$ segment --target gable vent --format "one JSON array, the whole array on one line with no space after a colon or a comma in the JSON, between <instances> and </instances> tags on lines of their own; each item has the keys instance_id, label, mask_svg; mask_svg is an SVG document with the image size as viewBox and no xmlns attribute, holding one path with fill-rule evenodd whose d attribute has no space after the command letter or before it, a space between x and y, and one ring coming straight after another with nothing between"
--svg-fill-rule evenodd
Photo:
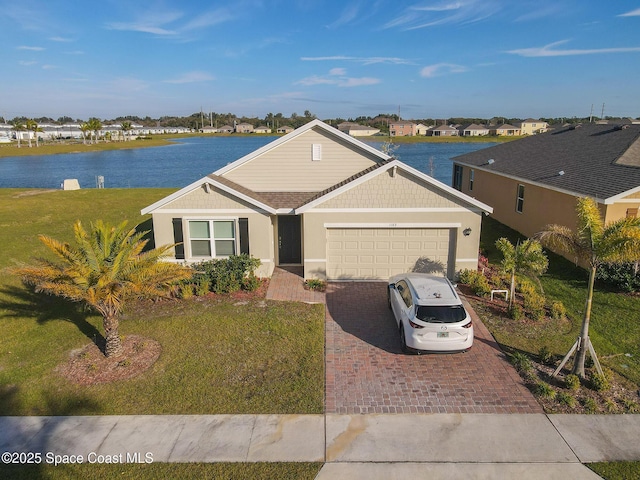
<instances>
[{"instance_id":1,"label":"gable vent","mask_svg":"<svg viewBox=\"0 0 640 480\"><path fill-rule=\"evenodd\" d=\"M312 160L315 161L320 161L322 158L322 145L320 144L313 144L312 147Z\"/></svg>"}]
</instances>

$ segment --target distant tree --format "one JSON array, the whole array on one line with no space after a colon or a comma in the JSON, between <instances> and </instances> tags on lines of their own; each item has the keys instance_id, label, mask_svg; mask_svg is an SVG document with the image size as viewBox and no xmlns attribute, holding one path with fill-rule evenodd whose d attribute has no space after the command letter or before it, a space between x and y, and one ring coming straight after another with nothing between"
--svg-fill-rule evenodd
<instances>
[{"instance_id":1,"label":"distant tree","mask_svg":"<svg viewBox=\"0 0 640 480\"><path fill-rule=\"evenodd\" d=\"M39 147L39 138L38 134L39 132L43 132L43 129L41 128L36 120L31 120L27 122L27 128L34 133L34 135L36 142L36 147ZM30 141L30 145L31 147L31 143Z\"/></svg>"},{"instance_id":2,"label":"distant tree","mask_svg":"<svg viewBox=\"0 0 640 480\"><path fill-rule=\"evenodd\" d=\"M32 119L28 119L26 122L26 128L29 132L34 131L38 128L38 125L36 121ZM28 140L28 144L31 149L32 146L31 133L30 135L29 133Z\"/></svg>"},{"instance_id":3,"label":"distant tree","mask_svg":"<svg viewBox=\"0 0 640 480\"><path fill-rule=\"evenodd\" d=\"M92 223L88 232L79 221L74 224L75 246L42 235L38 238L58 257L58 263L42 259L38 265L21 267L11 270L29 285L33 285L37 291L61 297L84 304L102 315L106 341L105 356L115 356L121 353L122 347L118 330L120 314L126 302L133 299L167 297L174 282L192 277L193 272L189 267L160 260L172 246L168 245L144 252L147 241L142 239L147 232L136 232L136 228L128 229L125 221L116 227L99 221Z\"/></svg>"},{"instance_id":4,"label":"distant tree","mask_svg":"<svg viewBox=\"0 0 640 480\"><path fill-rule=\"evenodd\" d=\"M101 121L97 118L95 117L91 117L93 118L90 118L88 122L87 122L90 128L90 131L93 132L94 138L93 144L94 143L98 143L98 139L99 133L103 126Z\"/></svg>"},{"instance_id":5,"label":"distant tree","mask_svg":"<svg viewBox=\"0 0 640 480\"><path fill-rule=\"evenodd\" d=\"M81 123L80 124L80 129L82 133L83 139L83 144L87 145L86 144L86 142L87 134L91 132L91 125L87 122L83 122Z\"/></svg>"},{"instance_id":6,"label":"distant tree","mask_svg":"<svg viewBox=\"0 0 640 480\"><path fill-rule=\"evenodd\" d=\"M542 244L553 250L564 252L574 257L576 261L588 265L589 271L589 278L587 290L587 296L579 341L572 373L584 378L586 353L589 348L589 326L593 299L595 279L598 267L607 262L626 262L635 261L640 258L640 218L624 218L611 223L605 224L595 199L586 197L578 199L576 209L578 230L574 231L568 227L554 224L546 226L544 230L534 235ZM565 362L574 350L572 349L565 358Z\"/></svg>"},{"instance_id":7,"label":"distant tree","mask_svg":"<svg viewBox=\"0 0 640 480\"><path fill-rule=\"evenodd\" d=\"M121 122L121 129L123 136L123 141L127 141L126 137L129 132L129 139L130 141L130 138L131 140L129 131L130 132L133 128L132 123L129 121L125 121Z\"/></svg>"},{"instance_id":8,"label":"distant tree","mask_svg":"<svg viewBox=\"0 0 640 480\"><path fill-rule=\"evenodd\" d=\"M20 132L27 130L25 125L21 119L15 119L12 121L12 125L13 129L16 133L17 140L18 142L17 147L21 149L21 136Z\"/></svg>"},{"instance_id":9,"label":"distant tree","mask_svg":"<svg viewBox=\"0 0 640 480\"><path fill-rule=\"evenodd\" d=\"M62 116L57 119L57 123L62 125L63 124L72 123L73 121L74 120L70 117L66 116Z\"/></svg>"}]
</instances>

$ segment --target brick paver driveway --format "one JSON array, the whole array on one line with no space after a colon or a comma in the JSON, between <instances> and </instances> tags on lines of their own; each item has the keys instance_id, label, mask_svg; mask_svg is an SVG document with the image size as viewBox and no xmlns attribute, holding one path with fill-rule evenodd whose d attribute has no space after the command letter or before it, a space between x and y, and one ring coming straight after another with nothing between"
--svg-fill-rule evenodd
<instances>
[{"instance_id":1,"label":"brick paver driveway","mask_svg":"<svg viewBox=\"0 0 640 480\"><path fill-rule=\"evenodd\" d=\"M533 396L523 385L518 374L506 360L490 333L473 313L475 336L474 345L469 352L460 354L405 355L401 353L399 337L392 314L387 307L385 282L330 283L327 290L326 351L326 412L343 414L372 413L543 413Z\"/></svg>"}]
</instances>

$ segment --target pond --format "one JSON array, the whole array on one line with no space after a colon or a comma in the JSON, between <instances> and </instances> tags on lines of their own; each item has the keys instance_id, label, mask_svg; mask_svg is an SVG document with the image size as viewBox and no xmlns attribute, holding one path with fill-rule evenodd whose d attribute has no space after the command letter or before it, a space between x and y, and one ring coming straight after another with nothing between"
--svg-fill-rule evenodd
<instances>
[{"instance_id":1,"label":"pond","mask_svg":"<svg viewBox=\"0 0 640 480\"><path fill-rule=\"evenodd\" d=\"M99 175L103 177L105 188L153 188L158 187L181 188L203 177L276 139L272 136L233 137L196 137L184 139L174 139L175 143L169 146L68 154L0 158L0 188L59 188L64 179L78 179L81 188L96 188ZM493 143L422 143L399 144L393 154L403 162L447 184L451 185L452 157L494 145ZM368 142L377 149L381 148L382 142Z\"/></svg>"}]
</instances>

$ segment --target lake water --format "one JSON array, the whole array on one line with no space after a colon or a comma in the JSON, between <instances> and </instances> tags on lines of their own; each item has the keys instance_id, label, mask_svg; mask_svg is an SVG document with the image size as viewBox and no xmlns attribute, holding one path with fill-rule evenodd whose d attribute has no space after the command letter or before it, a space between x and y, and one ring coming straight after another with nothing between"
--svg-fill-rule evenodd
<instances>
[{"instance_id":1,"label":"lake water","mask_svg":"<svg viewBox=\"0 0 640 480\"><path fill-rule=\"evenodd\" d=\"M175 140L175 144L169 146L68 154L0 158L0 188L59 188L64 179L77 178L82 188L95 188L97 176L103 176L105 188L141 188L158 187L181 188L276 139L272 136L242 137L197 137ZM493 143L422 143L398 144L394 154L403 162L447 184L451 184L452 165L450 158L493 145ZM366 142L377 148L381 148L383 142Z\"/></svg>"}]
</instances>

